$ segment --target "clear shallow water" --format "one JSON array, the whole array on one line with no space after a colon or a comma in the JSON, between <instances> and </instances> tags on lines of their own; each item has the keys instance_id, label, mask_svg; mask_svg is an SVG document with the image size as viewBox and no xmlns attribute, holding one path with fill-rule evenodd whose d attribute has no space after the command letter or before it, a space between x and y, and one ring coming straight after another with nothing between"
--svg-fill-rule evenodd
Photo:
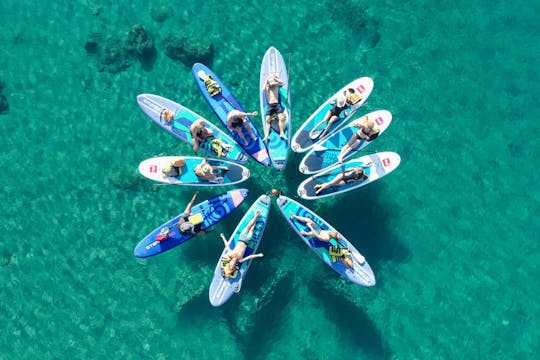
<instances>
[{"instance_id":1,"label":"clear shallow water","mask_svg":"<svg viewBox=\"0 0 540 360\"><path fill-rule=\"evenodd\" d=\"M0 115L2 186L0 265L1 358L191 358L302 359L370 358L534 358L539 352L538 307L539 245L539 198L535 170L540 149L538 139L539 29L536 18L540 6L533 2L441 2L437 7L425 2L343 2L276 2L271 11L259 4L231 5L222 2L188 3L174 9L170 18L161 24L151 18L151 9L167 2L148 4L137 1L110 6L105 2L49 3L8 1L0 5L4 43L0 51L3 64L0 76L10 107L9 114ZM220 309L211 308L207 298L208 285L221 248L220 239L210 234L143 262L132 257L133 246L148 232L183 209L193 189L153 186L135 172L139 161L157 154L190 153L189 148L153 125L137 107L135 95L146 91L168 97L217 122L197 90L188 67L166 57L160 41L172 30L214 44L215 52L212 68L230 87L247 110L258 109L258 72L264 51L273 44L286 56L290 68L294 130L333 92L356 77L371 76L376 84L364 112L388 108L394 116L392 127L368 149L399 152L403 162L394 174L355 192L317 202L303 202L339 229L365 256L377 275L377 287L368 289L343 282L299 241L274 208L260 248L266 257L253 263L241 292ZM141 24L156 37L157 59L146 71L136 62L117 75L102 70L95 55L88 55L83 46L91 33L123 38L134 24ZM253 177L243 185L252 191L246 205L216 228L228 234L257 195L277 186L292 196L303 177L295 170L302 157L291 153L288 168L282 174L249 162ZM200 199L228 189L201 189Z\"/></svg>"}]
</instances>

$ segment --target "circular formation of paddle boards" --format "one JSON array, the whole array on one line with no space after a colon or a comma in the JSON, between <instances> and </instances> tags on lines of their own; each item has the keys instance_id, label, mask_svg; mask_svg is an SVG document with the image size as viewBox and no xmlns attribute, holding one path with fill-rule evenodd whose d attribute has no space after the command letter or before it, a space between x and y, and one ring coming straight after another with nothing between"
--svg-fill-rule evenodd
<instances>
[{"instance_id":1,"label":"circular formation of paddle boards","mask_svg":"<svg viewBox=\"0 0 540 360\"><path fill-rule=\"evenodd\" d=\"M297 188L297 199L314 200L351 191L367 185L391 173L400 165L401 159L398 153L388 151L378 152L364 149L386 132L392 121L392 115L387 109L363 113L362 108L372 93L374 82L370 77L360 77L342 87L325 101L292 133L292 118L289 76L284 58L275 47L270 47L263 55L259 80L260 111L246 111L218 75L205 65L197 63L192 66L192 75L203 97L220 122L219 126L179 103L154 94L142 94L136 97L141 110L158 126L190 146L193 154L183 155L156 156L142 161L137 168L142 176L155 182L155 186L169 185L214 187L235 185L247 180L252 174L246 165L249 159L265 167L271 166L278 171L286 169L289 152L306 153L298 166L299 172L308 176ZM301 240L326 264L347 280L366 287L374 286L376 282L374 273L365 258L345 236L320 216L301 203L274 189L266 194L262 194L254 201L230 235L220 234L224 247L210 282L209 299L212 306L222 306L233 294L238 293L252 261L265 255L257 252L267 223L273 197L282 215ZM247 188L230 190L197 203L197 191L183 211L154 229L139 242L134 250L135 257L146 258L160 254L209 231L241 205L250 194ZM260 116L261 131L254 125L254 116Z\"/></svg>"}]
</instances>

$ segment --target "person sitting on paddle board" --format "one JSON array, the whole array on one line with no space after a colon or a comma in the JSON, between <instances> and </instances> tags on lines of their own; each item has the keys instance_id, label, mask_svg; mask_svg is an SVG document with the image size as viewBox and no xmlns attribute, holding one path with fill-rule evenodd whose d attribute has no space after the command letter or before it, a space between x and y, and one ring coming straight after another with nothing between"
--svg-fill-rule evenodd
<instances>
[{"instance_id":1,"label":"person sitting on paddle board","mask_svg":"<svg viewBox=\"0 0 540 360\"><path fill-rule=\"evenodd\" d=\"M311 219L306 217L296 216L290 211L289 216L292 220L295 220L305 224L310 230L309 232L305 231L301 231L302 236L306 236L313 237L321 241L329 243L332 239L336 240L338 244L342 245L339 241L343 236L335 230L323 230ZM336 253L342 254L340 256L335 256L332 253L333 257L332 262L340 261L344 263L347 267L352 268L353 266L352 260L350 254L350 252L346 246L339 246L329 245L329 249Z\"/></svg>"},{"instance_id":2,"label":"person sitting on paddle board","mask_svg":"<svg viewBox=\"0 0 540 360\"><path fill-rule=\"evenodd\" d=\"M257 138L255 134L253 134L251 127L248 122L246 118L250 116L255 116L259 113L256 111L249 113L244 112L234 109L228 113L227 118L227 127L232 130L235 131L244 142L245 146L246 145L250 144L243 133L242 129L245 128L249 134L252 140L256 140Z\"/></svg>"},{"instance_id":3,"label":"person sitting on paddle board","mask_svg":"<svg viewBox=\"0 0 540 360\"><path fill-rule=\"evenodd\" d=\"M364 140L367 141L372 141L377 137L379 133L379 129L375 126L375 122L366 115L362 120L358 120L350 124L360 129L354 133L349 140L343 147L340 152L337 158L339 163L342 163L343 157L347 154Z\"/></svg>"},{"instance_id":4,"label":"person sitting on paddle board","mask_svg":"<svg viewBox=\"0 0 540 360\"><path fill-rule=\"evenodd\" d=\"M287 119L279 101L279 90L285 83L280 79L278 74L272 74L267 77L264 90L267 102L266 123L264 130L264 136L263 141L269 140L268 139L271 127L271 120L277 117L280 136L281 138L286 139L286 137L284 133Z\"/></svg>"},{"instance_id":5,"label":"person sitting on paddle board","mask_svg":"<svg viewBox=\"0 0 540 360\"><path fill-rule=\"evenodd\" d=\"M228 242L223 233L219 234L224 243L227 253L221 258L221 264L222 276L225 278L235 278L238 274L239 264L254 258L263 257L263 253L254 254L244 257L244 255L254 234L254 230L257 218L260 216L260 211L256 211L253 217L240 234L234 249L230 249L230 242Z\"/></svg>"},{"instance_id":6,"label":"person sitting on paddle board","mask_svg":"<svg viewBox=\"0 0 540 360\"><path fill-rule=\"evenodd\" d=\"M230 169L225 166L213 166L208 162L206 157L201 163L196 166L194 170L196 175L200 178L208 181L214 183L223 183L223 178L222 174L223 174ZM215 171L218 171L221 170L221 176L216 176Z\"/></svg>"},{"instance_id":7,"label":"person sitting on paddle board","mask_svg":"<svg viewBox=\"0 0 540 360\"><path fill-rule=\"evenodd\" d=\"M333 186L342 186L346 184L352 184L358 181L367 180L368 176L364 170L360 167L354 167L343 171L339 174L335 176L333 180L323 183L314 185L315 193L317 195L322 191Z\"/></svg>"},{"instance_id":8,"label":"person sitting on paddle board","mask_svg":"<svg viewBox=\"0 0 540 360\"><path fill-rule=\"evenodd\" d=\"M170 177L177 177L182 173L181 168L185 166L185 160L181 157L171 162L171 164L162 168L162 172L165 176Z\"/></svg>"},{"instance_id":9,"label":"person sitting on paddle board","mask_svg":"<svg viewBox=\"0 0 540 360\"><path fill-rule=\"evenodd\" d=\"M331 127L333 123L337 121L341 113L349 109L353 105L361 100L361 95L355 90L350 88L339 94L335 100L330 101L330 104L334 105L325 115L325 117L310 131L309 135L311 139L323 138ZM317 130L323 123L327 123L323 131Z\"/></svg>"},{"instance_id":10,"label":"person sitting on paddle board","mask_svg":"<svg viewBox=\"0 0 540 360\"><path fill-rule=\"evenodd\" d=\"M214 135L212 130L207 128L203 120L199 119L192 123L190 127L190 131L193 141L193 149L196 154L200 145L205 142L207 138Z\"/></svg>"},{"instance_id":11,"label":"person sitting on paddle board","mask_svg":"<svg viewBox=\"0 0 540 360\"><path fill-rule=\"evenodd\" d=\"M186 207L176 226L178 230L182 235L189 236L195 236L207 233L203 228L203 219L201 213L193 214L191 213L191 209L196 198L198 194L197 190Z\"/></svg>"}]
</instances>

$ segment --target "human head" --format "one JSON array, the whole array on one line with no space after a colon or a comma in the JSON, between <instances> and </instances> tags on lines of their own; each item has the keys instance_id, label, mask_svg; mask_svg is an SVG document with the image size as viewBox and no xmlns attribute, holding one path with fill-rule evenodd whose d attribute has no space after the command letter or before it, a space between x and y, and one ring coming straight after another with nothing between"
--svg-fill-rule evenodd
<instances>
[{"instance_id":1,"label":"human head","mask_svg":"<svg viewBox=\"0 0 540 360\"><path fill-rule=\"evenodd\" d=\"M368 128L369 129L374 129L375 124L374 121L366 116L364 120L363 121L364 126Z\"/></svg>"},{"instance_id":2,"label":"human head","mask_svg":"<svg viewBox=\"0 0 540 360\"><path fill-rule=\"evenodd\" d=\"M344 107L346 103L346 96L344 94L340 94L337 96L336 103L338 107Z\"/></svg>"},{"instance_id":3,"label":"human head","mask_svg":"<svg viewBox=\"0 0 540 360\"><path fill-rule=\"evenodd\" d=\"M164 109L162 113L163 118L167 121L172 121L174 116L173 112L170 110L168 109Z\"/></svg>"},{"instance_id":4,"label":"human head","mask_svg":"<svg viewBox=\"0 0 540 360\"><path fill-rule=\"evenodd\" d=\"M176 167L180 167L179 168L184 166L185 164L185 160L181 157L177 159L172 162L172 165Z\"/></svg>"},{"instance_id":5,"label":"human head","mask_svg":"<svg viewBox=\"0 0 540 360\"><path fill-rule=\"evenodd\" d=\"M237 272L237 261L236 257L232 256L229 255L224 258L221 265L222 273L223 277L226 278L231 278L236 276Z\"/></svg>"}]
</instances>

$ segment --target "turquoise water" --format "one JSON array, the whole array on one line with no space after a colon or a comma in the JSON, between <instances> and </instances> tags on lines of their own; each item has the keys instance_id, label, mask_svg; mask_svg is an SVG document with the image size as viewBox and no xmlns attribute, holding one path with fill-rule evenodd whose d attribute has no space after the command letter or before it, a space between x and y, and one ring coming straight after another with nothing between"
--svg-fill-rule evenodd
<instances>
[{"instance_id":1,"label":"turquoise water","mask_svg":"<svg viewBox=\"0 0 540 360\"><path fill-rule=\"evenodd\" d=\"M539 152L539 108L540 3L531 1L359 2L274 1L271 10L258 2L234 5L219 1L150 4L137 0L110 5L107 1L49 2L4 0L0 5L2 45L0 78L11 110L0 116L1 178L0 309L0 359L104 359L338 359L536 359L540 354L539 227L540 193L536 174ZM375 288L363 288L344 281L305 247L274 208L259 250L266 255L253 263L241 291L221 308L210 307L207 291L222 245L216 234L198 238L160 256L141 261L132 256L133 247L147 233L182 210L194 189L153 185L137 173L138 162L155 155L190 154L190 148L151 123L137 107L135 96L146 91L170 98L217 122L196 88L189 67L166 56L161 42L171 31L214 46L212 68L229 86L247 110L258 110L258 76L263 53L273 44L284 54L290 69L294 130L331 94L355 78L370 75L376 84L364 111L387 109L393 113L393 124L369 149L399 152L403 162L396 172L375 183L342 196L305 203L341 231L365 256L378 278ZM122 72L112 74L85 47L86 39L124 38L134 24L140 24L156 37L157 59L148 67L135 62ZM242 184L252 192L246 203L216 229L229 234L256 196L277 186L292 197L303 177L295 170L302 157L293 153L283 174L249 161L253 178ZM151 14L169 5L168 19L158 23ZM201 200L229 188L200 189Z\"/></svg>"}]
</instances>

